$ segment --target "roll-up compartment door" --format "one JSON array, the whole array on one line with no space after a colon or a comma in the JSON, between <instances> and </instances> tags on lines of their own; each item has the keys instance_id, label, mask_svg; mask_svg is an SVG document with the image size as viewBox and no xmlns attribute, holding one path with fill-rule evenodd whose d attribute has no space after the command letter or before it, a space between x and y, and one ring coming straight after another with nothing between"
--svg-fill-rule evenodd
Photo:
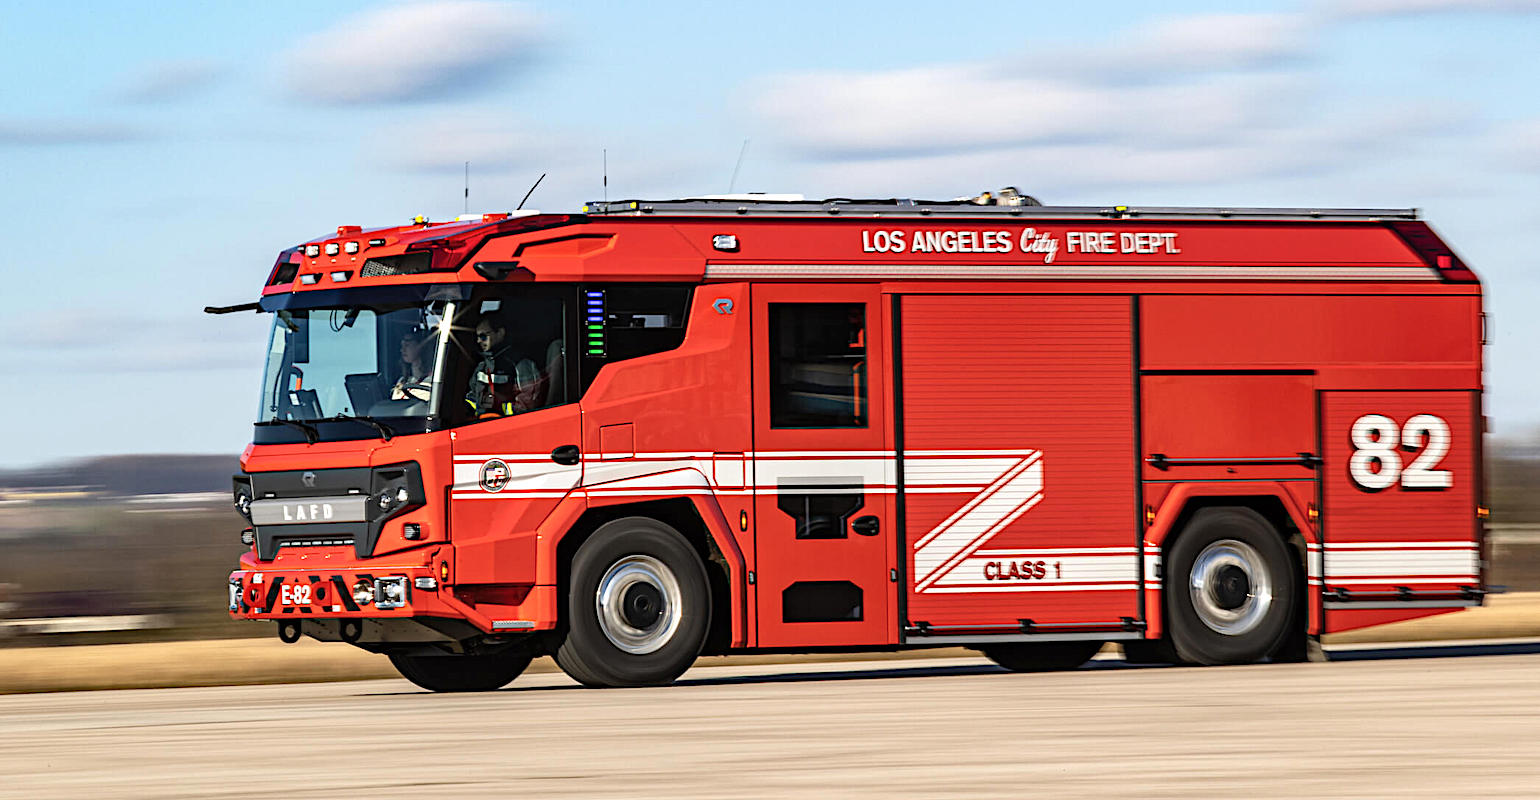
<instances>
[{"instance_id":1,"label":"roll-up compartment door","mask_svg":"<svg viewBox=\"0 0 1540 800\"><path fill-rule=\"evenodd\" d=\"M1132 300L1125 296L925 296L901 298L901 409L908 623L938 634L988 628L1020 628L1026 619L1043 632L1118 622L1139 616Z\"/></svg>"}]
</instances>

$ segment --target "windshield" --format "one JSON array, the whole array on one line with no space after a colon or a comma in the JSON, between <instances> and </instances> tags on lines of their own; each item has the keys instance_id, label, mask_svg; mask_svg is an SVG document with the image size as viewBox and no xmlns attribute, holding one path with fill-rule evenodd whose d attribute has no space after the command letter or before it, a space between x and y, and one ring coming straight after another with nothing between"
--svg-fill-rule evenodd
<instances>
[{"instance_id":1,"label":"windshield","mask_svg":"<svg viewBox=\"0 0 1540 800\"><path fill-rule=\"evenodd\" d=\"M456 302L438 302L370 307L290 309L276 311L268 352L257 423L310 422L351 417L370 417L386 422L418 417L416 431L424 430L423 422L439 408L444 390L444 354L450 326L443 321L454 318Z\"/></svg>"}]
</instances>

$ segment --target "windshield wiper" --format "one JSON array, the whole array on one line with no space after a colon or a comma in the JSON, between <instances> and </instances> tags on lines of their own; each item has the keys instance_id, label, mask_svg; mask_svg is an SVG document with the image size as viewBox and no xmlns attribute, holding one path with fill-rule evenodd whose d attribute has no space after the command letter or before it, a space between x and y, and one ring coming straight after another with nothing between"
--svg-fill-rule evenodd
<instances>
[{"instance_id":1,"label":"windshield wiper","mask_svg":"<svg viewBox=\"0 0 1540 800\"><path fill-rule=\"evenodd\" d=\"M300 421L278 418L256 423L260 425L282 424L298 428L304 433L309 444L315 444L318 439L318 434L316 429L311 425Z\"/></svg>"},{"instance_id":2,"label":"windshield wiper","mask_svg":"<svg viewBox=\"0 0 1540 800\"><path fill-rule=\"evenodd\" d=\"M394 431L385 424L377 419L370 416L354 416L338 414L332 419L344 421L355 421L367 424L374 428L380 435L383 440L388 442L394 436Z\"/></svg>"}]
</instances>

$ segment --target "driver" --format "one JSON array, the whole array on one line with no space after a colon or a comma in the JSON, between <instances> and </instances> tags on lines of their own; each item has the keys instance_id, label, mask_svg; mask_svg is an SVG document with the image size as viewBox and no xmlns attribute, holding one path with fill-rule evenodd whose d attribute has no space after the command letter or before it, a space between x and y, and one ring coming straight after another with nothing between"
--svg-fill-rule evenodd
<instances>
[{"instance_id":1,"label":"driver","mask_svg":"<svg viewBox=\"0 0 1540 800\"><path fill-rule=\"evenodd\" d=\"M517 358L507 340L507 324L500 314L494 312L483 316L476 326L476 340L481 353L481 359L474 373L467 399L477 417L505 416L538 408L543 379L532 360Z\"/></svg>"},{"instance_id":2,"label":"driver","mask_svg":"<svg viewBox=\"0 0 1540 800\"><path fill-rule=\"evenodd\" d=\"M400 343L400 353L402 364L401 376L391 390L390 399L428 401L431 396L430 384L433 366L434 349L430 343L430 332L423 328L412 328L404 335Z\"/></svg>"}]
</instances>

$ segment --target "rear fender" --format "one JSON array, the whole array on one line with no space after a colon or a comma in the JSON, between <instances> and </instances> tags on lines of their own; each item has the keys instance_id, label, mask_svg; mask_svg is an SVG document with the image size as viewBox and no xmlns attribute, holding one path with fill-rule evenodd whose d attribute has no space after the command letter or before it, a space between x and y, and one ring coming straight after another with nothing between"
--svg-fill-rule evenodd
<instances>
[{"instance_id":1,"label":"rear fender","mask_svg":"<svg viewBox=\"0 0 1540 800\"><path fill-rule=\"evenodd\" d=\"M1145 572L1143 582L1148 638L1159 638L1163 633L1162 597L1163 579L1159 569L1168 538L1179 532L1176 527L1187 509L1196 503L1211 505L1231 499L1242 505L1241 498L1268 498L1277 500L1305 540L1307 555L1304 572L1306 580L1305 591L1308 635L1319 635L1323 629L1323 612L1320 588L1322 584L1322 553L1319 532L1298 500L1283 483L1265 481L1228 483L1201 483L1179 484L1171 488L1154 512L1153 520L1147 524L1142 545Z\"/></svg>"}]
</instances>

